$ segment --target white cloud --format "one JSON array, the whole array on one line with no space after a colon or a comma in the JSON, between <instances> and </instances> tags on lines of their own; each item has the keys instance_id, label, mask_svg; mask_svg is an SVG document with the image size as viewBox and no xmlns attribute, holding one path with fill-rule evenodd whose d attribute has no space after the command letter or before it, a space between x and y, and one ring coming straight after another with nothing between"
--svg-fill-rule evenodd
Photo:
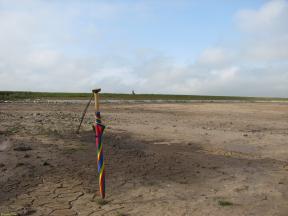
<instances>
[{"instance_id":1,"label":"white cloud","mask_svg":"<svg viewBox=\"0 0 288 216\"><path fill-rule=\"evenodd\" d=\"M200 55L197 61L201 64L216 64L216 65L225 63L230 60L231 57L232 59L232 55L229 50L226 50L222 48L218 47L213 47L215 48L209 48L204 50Z\"/></svg>"},{"instance_id":2,"label":"white cloud","mask_svg":"<svg viewBox=\"0 0 288 216\"><path fill-rule=\"evenodd\" d=\"M60 55L57 51L51 50L36 50L38 51L33 51L27 55L25 63L28 65L30 65L37 68L48 68L58 63L59 59L60 59Z\"/></svg>"},{"instance_id":3,"label":"white cloud","mask_svg":"<svg viewBox=\"0 0 288 216\"><path fill-rule=\"evenodd\" d=\"M239 68L237 67L228 67L230 68L225 68L221 70L213 70L212 69L211 74L218 77L221 81L225 82L233 80L237 74L238 71L239 73Z\"/></svg>"},{"instance_id":4,"label":"white cloud","mask_svg":"<svg viewBox=\"0 0 288 216\"><path fill-rule=\"evenodd\" d=\"M242 45L244 46L242 55L249 61L287 61L288 57L288 0L271 0L265 4L257 10L243 10L238 12L236 16L237 24L240 30L244 32L241 46Z\"/></svg>"},{"instance_id":5,"label":"white cloud","mask_svg":"<svg viewBox=\"0 0 288 216\"><path fill-rule=\"evenodd\" d=\"M240 28L244 31L257 33L258 34L260 30L262 33L277 34L280 32L286 32L287 34L288 27L287 23L288 19L288 4L287 0L272 0L264 4L261 8L254 10L248 9L239 11L236 16L238 20Z\"/></svg>"}]
</instances>

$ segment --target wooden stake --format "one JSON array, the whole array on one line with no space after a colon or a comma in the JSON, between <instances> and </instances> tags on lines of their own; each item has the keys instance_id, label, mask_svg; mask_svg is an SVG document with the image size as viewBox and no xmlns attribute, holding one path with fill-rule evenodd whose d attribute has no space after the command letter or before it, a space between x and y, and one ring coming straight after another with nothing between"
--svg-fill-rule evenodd
<instances>
[{"instance_id":1,"label":"wooden stake","mask_svg":"<svg viewBox=\"0 0 288 216\"><path fill-rule=\"evenodd\" d=\"M95 111L96 113L100 111L100 105L99 101L100 103L99 93L97 92L98 93L94 93L95 107Z\"/></svg>"},{"instance_id":2,"label":"wooden stake","mask_svg":"<svg viewBox=\"0 0 288 216\"><path fill-rule=\"evenodd\" d=\"M91 95L90 99L87 104L82 114L82 115L79 126L78 127L76 131L76 132L78 135L83 121L88 108L93 98L93 95Z\"/></svg>"}]
</instances>

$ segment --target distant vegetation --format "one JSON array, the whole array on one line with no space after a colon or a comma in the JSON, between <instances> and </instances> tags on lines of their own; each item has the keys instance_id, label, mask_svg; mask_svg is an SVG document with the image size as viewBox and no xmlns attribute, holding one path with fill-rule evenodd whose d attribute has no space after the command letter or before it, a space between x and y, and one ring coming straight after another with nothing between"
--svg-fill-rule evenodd
<instances>
[{"instance_id":1,"label":"distant vegetation","mask_svg":"<svg viewBox=\"0 0 288 216\"><path fill-rule=\"evenodd\" d=\"M211 96L189 95L175 95L153 94L135 94L137 95L129 94L102 93L101 94L101 98L105 100L164 100L177 100L181 101L190 100L232 100L255 101L288 101L288 98L279 98L257 97L247 97L225 96ZM0 91L0 101L13 100L19 100L30 99L34 100L39 99L63 99L67 100L80 99L89 99L92 93L64 93L58 92L60 93L44 92L31 92L9 91Z\"/></svg>"}]
</instances>

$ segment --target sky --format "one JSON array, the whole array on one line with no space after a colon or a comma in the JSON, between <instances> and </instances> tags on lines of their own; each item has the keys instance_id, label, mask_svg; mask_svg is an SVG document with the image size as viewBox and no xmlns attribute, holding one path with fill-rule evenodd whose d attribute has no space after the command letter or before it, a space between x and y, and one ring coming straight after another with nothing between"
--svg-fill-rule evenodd
<instances>
[{"instance_id":1,"label":"sky","mask_svg":"<svg viewBox=\"0 0 288 216\"><path fill-rule=\"evenodd\" d=\"M94 0L0 0L0 90L70 92L89 92L96 87L101 87L104 92L129 93L133 90L137 93L183 94L202 95L268 96L277 97L288 97L288 0L176 0L128 0L124 1Z\"/></svg>"}]
</instances>

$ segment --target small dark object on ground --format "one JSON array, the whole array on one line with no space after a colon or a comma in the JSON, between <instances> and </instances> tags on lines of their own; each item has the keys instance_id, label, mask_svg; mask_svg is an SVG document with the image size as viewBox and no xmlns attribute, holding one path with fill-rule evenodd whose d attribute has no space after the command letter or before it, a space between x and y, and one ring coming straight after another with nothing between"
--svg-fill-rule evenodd
<instances>
[{"instance_id":1,"label":"small dark object on ground","mask_svg":"<svg viewBox=\"0 0 288 216\"><path fill-rule=\"evenodd\" d=\"M128 216L128 214L117 212L116 216Z\"/></svg>"},{"instance_id":2,"label":"small dark object on ground","mask_svg":"<svg viewBox=\"0 0 288 216\"><path fill-rule=\"evenodd\" d=\"M25 164L21 162L20 162L16 164L16 167L24 166Z\"/></svg>"},{"instance_id":3,"label":"small dark object on ground","mask_svg":"<svg viewBox=\"0 0 288 216\"><path fill-rule=\"evenodd\" d=\"M33 149L29 146L24 145L20 145L16 147L15 146L14 151L29 151Z\"/></svg>"},{"instance_id":4,"label":"small dark object on ground","mask_svg":"<svg viewBox=\"0 0 288 216\"><path fill-rule=\"evenodd\" d=\"M224 206L231 206L235 205L231 202L222 200L219 200L218 203L218 205L226 207Z\"/></svg>"},{"instance_id":5,"label":"small dark object on ground","mask_svg":"<svg viewBox=\"0 0 288 216\"><path fill-rule=\"evenodd\" d=\"M43 166L51 166L49 165L51 164L46 161L44 161L43 164Z\"/></svg>"}]
</instances>

